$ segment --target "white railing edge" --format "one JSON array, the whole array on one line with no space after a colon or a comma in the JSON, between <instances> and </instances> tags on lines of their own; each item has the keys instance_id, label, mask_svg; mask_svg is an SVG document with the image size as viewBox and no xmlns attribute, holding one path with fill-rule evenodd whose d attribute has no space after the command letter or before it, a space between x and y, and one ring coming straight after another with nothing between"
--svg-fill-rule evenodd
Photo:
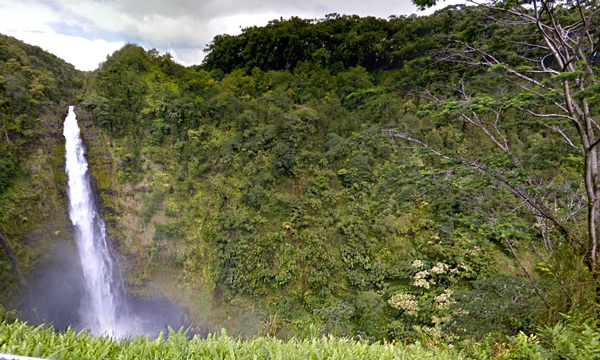
<instances>
[{"instance_id":1,"label":"white railing edge","mask_svg":"<svg viewBox=\"0 0 600 360\"><path fill-rule=\"evenodd\" d=\"M0 360L45 360L41 358L29 357L16 355L0 353Z\"/></svg>"}]
</instances>

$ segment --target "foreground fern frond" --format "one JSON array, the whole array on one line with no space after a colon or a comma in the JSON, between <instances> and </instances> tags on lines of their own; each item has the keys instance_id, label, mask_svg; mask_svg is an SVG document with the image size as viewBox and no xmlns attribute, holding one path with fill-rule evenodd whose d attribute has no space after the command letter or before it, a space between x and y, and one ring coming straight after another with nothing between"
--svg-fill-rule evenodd
<instances>
[{"instance_id":1,"label":"foreground fern frond","mask_svg":"<svg viewBox=\"0 0 600 360\"><path fill-rule=\"evenodd\" d=\"M270 337L260 337L249 340L236 339L226 334L224 330L218 334L212 334L204 339L196 336L189 339L183 329L176 331L170 329L167 336L161 335L155 339L139 337L117 341L105 336L93 337L85 332L76 332L72 328L58 334L51 328L43 326L33 327L19 321L9 323L0 323L0 353L4 353L52 359L218 359L226 360L261 359L345 359L432 359L436 360L465 358L459 353L451 350L429 348L419 344L400 346L389 344L371 344L341 338L325 337L309 339L293 339L285 341Z\"/></svg>"}]
</instances>

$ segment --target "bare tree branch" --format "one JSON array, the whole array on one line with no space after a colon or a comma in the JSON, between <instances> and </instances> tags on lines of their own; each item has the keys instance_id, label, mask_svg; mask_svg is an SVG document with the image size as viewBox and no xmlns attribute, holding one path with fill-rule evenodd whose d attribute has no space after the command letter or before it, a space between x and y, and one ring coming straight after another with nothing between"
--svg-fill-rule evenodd
<instances>
[{"instance_id":1,"label":"bare tree branch","mask_svg":"<svg viewBox=\"0 0 600 360\"><path fill-rule=\"evenodd\" d=\"M421 141L406 134L396 129L389 128L385 128L381 130L387 133L390 138L399 138L407 140L417 144L435 154L449 161L451 158L432 148L427 145Z\"/></svg>"}]
</instances>

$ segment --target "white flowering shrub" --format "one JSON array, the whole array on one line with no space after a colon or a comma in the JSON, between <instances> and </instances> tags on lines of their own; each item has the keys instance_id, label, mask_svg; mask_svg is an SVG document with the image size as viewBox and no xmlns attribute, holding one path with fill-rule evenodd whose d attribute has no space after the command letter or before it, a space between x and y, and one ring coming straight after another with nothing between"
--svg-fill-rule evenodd
<instances>
[{"instance_id":1,"label":"white flowering shrub","mask_svg":"<svg viewBox=\"0 0 600 360\"><path fill-rule=\"evenodd\" d=\"M421 269L424 265L424 263L420 260L416 259L418 260L414 260L411 264L411 266L416 267L414 268Z\"/></svg>"},{"instance_id":2,"label":"white flowering shrub","mask_svg":"<svg viewBox=\"0 0 600 360\"><path fill-rule=\"evenodd\" d=\"M431 287L429 286L436 283L432 280L428 280L427 277L431 274L426 270L422 271L420 271L415 274L413 278L413 286L420 287L428 290Z\"/></svg>"},{"instance_id":3,"label":"white flowering shrub","mask_svg":"<svg viewBox=\"0 0 600 360\"><path fill-rule=\"evenodd\" d=\"M412 316L417 316L419 309L419 305L415 295L409 294L398 293L391 297L388 302L393 308L404 311L407 315Z\"/></svg>"},{"instance_id":4,"label":"white flowering shrub","mask_svg":"<svg viewBox=\"0 0 600 360\"><path fill-rule=\"evenodd\" d=\"M455 341L458 336L446 330L449 325L454 325L454 316L458 310L451 306L457 302L453 296L454 290L449 287L457 282L465 271L466 266L462 263L454 267L444 262L438 261L432 265L421 259L416 259L410 263L408 274L412 273L408 287L404 287L388 299L388 304L393 308L400 311L398 320L390 324L393 329L394 334L400 338L404 336L408 337L413 336L439 340L443 333L443 341ZM455 330L457 326L452 326Z\"/></svg>"},{"instance_id":5,"label":"white flowering shrub","mask_svg":"<svg viewBox=\"0 0 600 360\"><path fill-rule=\"evenodd\" d=\"M435 274L439 274L438 275L446 273L449 267L450 266L446 264L441 262L439 262L433 267L432 267L430 271Z\"/></svg>"}]
</instances>

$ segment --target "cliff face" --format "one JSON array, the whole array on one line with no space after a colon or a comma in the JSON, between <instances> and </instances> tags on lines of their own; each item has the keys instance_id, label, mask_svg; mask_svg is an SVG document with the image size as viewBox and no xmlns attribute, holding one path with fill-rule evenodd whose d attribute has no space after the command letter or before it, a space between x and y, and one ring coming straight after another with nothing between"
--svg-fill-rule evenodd
<instances>
[{"instance_id":1,"label":"cliff face","mask_svg":"<svg viewBox=\"0 0 600 360\"><path fill-rule=\"evenodd\" d=\"M76 102L76 98L82 92L85 75L71 65L39 48L25 44L11 37L0 35L0 230L5 236L7 245L15 255L17 264L26 282L31 283L33 270L44 266L53 255L55 247L62 243L69 244L71 240L66 203L66 177L64 171L64 141L62 135L62 123L68 104ZM0 249L0 287L7 290L0 293L0 301L7 303L17 303L19 298L15 293L26 289L19 286L19 281L5 250Z\"/></svg>"},{"instance_id":2,"label":"cliff face","mask_svg":"<svg viewBox=\"0 0 600 360\"><path fill-rule=\"evenodd\" d=\"M2 216L0 223L9 244L16 255L17 261L28 287L36 279L32 279L32 271L44 267L55 255L56 247L72 245L71 225L68 216L68 202L66 194L66 175L64 171L64 140L62 136L62 117L65 110L61 107L48 107L40 109L37 117L38 121L35 128L36 138L28 142L29 151L22 153L19 159L21 166L20 170L1 194L2 207ZM7 291L0 293L4 301L14 301L13 292L19 290L15 275L3 266L0 280Z\"/></svg>"},{"instance_id":3,"label":"cliff face","mask_svg":"<svg viewBox=\"0 0 600 360\"><path fill-rule=\"evenodd\" d=\"M146 204L144 179L132 183L129 178L130 173L125 164L130 155L124 149L125 145L122 139L115 138L107 134L96 126L84 115L79 119L82 126L82 136L87 149L87 155L100 209L105 219L110 237L119 256L128 260L121 262L124 272L125 280L132 289L147 281L147 266L151 263L146 249L153 235L153 227L145 225L142 221L141 210ZM86 109L80 109L79 113L86 114Z\"/></svg>"},{"instance_id":4,"label":"cliff face","mask_svg":"<svg viewBox=\"0 0 600 360\"><path fill-rule=\"evenodd\" d=\"M201 283L192 284L186 280L186 274L181 265L174 262L175 251L172 247L157 249L156 228L165 222L165 211L152 195L153 187L168 188L167 182L170 177L164 173L164 169L140 150L144 148L134 138L113 136L97 125L87 107L75 108L80 126L100 210L106 221L108 234L116 253L125 285L130 296L137 299L133 301L143 307L160 307L159 312L180 311L185 312L186 322L207 330L216 330L220 329L224 315L213 307L212 293L208 292ZM175 243L181 243L183 239L171 239ZM137 160L144 165L136 164Z\"/></svg>"}]
</instances>

